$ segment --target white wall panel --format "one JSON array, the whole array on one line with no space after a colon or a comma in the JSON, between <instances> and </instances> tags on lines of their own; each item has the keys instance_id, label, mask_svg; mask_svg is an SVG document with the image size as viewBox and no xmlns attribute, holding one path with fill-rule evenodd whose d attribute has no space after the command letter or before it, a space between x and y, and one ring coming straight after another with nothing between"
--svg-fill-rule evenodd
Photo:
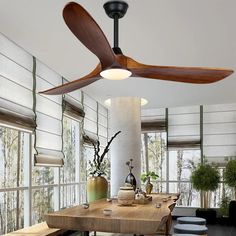
<instances>
[{"instance_id":1,"label":"white wall panel","mask_svg":"<svg viewBox=\"0 0 236 236\"><path fill-rule=\"evenodd\" d=\"M98 122L99 124L104 126L107 127L107 117L104 116L100 114L98 114Z\"/></svg>"},{"instance_id":2,"label":"white wall panel","mask_svg":"<svg viewBox=\"0 0 236 236\"><path fill-rule=\"evenodd\" d=\"M221 123L232 122L236 122L236 111L223 111L225 112L208 113L204 113L203 118L203 122L206 123Z\"/></svg>"},{"instance_id":3,"label":"white wall panel","mask_svg":"<svg viewBox=\"0 0 236 236\"><path fill-rule=\"evenodd\" d=\"M205 105L204 108L204 112L208 112L223 111L235 111L236 109L236 103L231 103L233 104L223 104L209 105Z\"/></svg>"},{"instance_id":4,"label":"white wall panel","mask_svg":"<svg viewBox=\"0 0 236 236\"><path fill-rule=\"evenodd\" d=\"M199 124L200 122L200 115L198 114L180 114L178 115L169 115L169 119L168 121L169 125L176 125L193 124Z\"/></svg>"},{"instance_id":5,"label":"white wall panel","mask_svg":"<svg viewBox=\"0 0 236 236\"><path fill-rule=\"evenodd\" d=\"M216 156L220 156L224 157L225 155L225 157L230 156L236 156L236 146L211 146L205 147L204 145L204 154L206 157L211 156L215 157Z\"/></svg>"},{"instance_id":6,"label":"white wall panel","mask_svg":"<svg viewBox=\"0 0 236 236\"><path fill-rule=\"evenodd\" d=\"M84 105L84 107L85 117L95 122L97 122L97 112L98 111L94 110L86 105Z\"/></svg>"},{"instance_id":7,"label":"white wall panel","mask_svg":"<svg viewBox=\"0 0 236 236\"><path fill-rule=\"evenodd\" d=\"M97 131L97 124L94 122L85 118L84 121L84 129L93 133L96 133Z\"/></svg>"},{"instance_id":8,"label":"white wall panel","mask_svg":"<svg viewBox=\"0 0 236 236\"><path fill-rule=\"evenodd\" d=\"M61 124L61 120L60 120L53 118L41 113L37 113L37 123L38 127L40 130L52 133L59 135L61 135L62 129Z\"/></svg>"},{"instance_id":9,"label":"white wall panel","mask_svg":"<svg viewBox=\"0 0 236 236\"><path fill-rule=\"evenodd\" d=\"M89 96L86 94L84 94L84 105L85 105L91 108L96 111L97 109L97 102Z\"/></svg>"},{"instance_id":10,"label":"white wall panel","mask_svg":"<svg viewBox=\"0 0 236 236\"><path fill-rule=\"evenodd\" d=\"M8 57L19 64L26 68L30 71L32 71L33 65L33 61L32 56L23 49L10 40L2 34L0 32L0 53Z\"/></svg>"},{"instance_id":11,"label":"white wall panel","mask_svg":"<svg viewBox=\"0 0 236 236\"><path fill-rule=\"evenodd\" d=\"M37 60L36 62L37 66L36 71L36 75L37 75L41 77L51 83L52 85L57 86L62 84L62 77L54 71L41 62L42 61Z\"/></svg>"},{"instance_id":12,"label":"white wall panel","mask_svg":"<svg viewBox=\"0 0 236 236\"><path fill-rule=\"evenodd\" d=\"M0 77L0 97L13 102L20 105L24 106L28 108L32 108L33 104L32 95L32 91L29 90L1 76Z\"/></svg>"},{"instance_id":13,"label":"white wall panel","mask_svg":"<svg viewBox=\"0 0 236 236\"><path fill-rule=\"evenodd\" d=\"M204 136L204 144L205 146L212 145L235 145L236 147L236 134L228 134L226 135L208 135Z\"/></svg>"},{"instance_id":14,"label":"white wall panel","mask_svg":"<svg viewBox=\"0 0 236 236\"><path fill-rule=\"evenodd\" d=\"M99 136L100 145L103 147L105 147L107 144L107 138L106 138Z\"/></svg>"},{"instance_id":15,"label":"white wall panel","mask_svg":"<svg viewBox=\"0 0 236 236\"><path fill-rule=\"evenodd\" d=\"M52 86L52 85L40 77L37 76L36 79L36 85L37 85L36 89L36 93L40 93L38 92L46 90L53 87ZM61 95L47 95L41 94L39 95L45 98L53 101L59 104L60 105L61 105L62 97Z\"/></svg>"},{"instance_id":16,"label":"white wall panel","mask_svg":"<svg viewBox=\"0 0 236 236\"><path fill-rule=\"evenodd\" d=\"M54 150L56 150L61 151L62 143L62 141L61 136L56 135L54 134L43 132L39 130L36 131L37 141L37 147L45 149Z\"/></svg>"},{"instance_id":17,"label":"white wall panel","mask_svg":"<svg viewBox=\"0 0 236 236\"><path fill-rule=\"evenodd\" d=\"M108 111L103 105L99 104L98 105L98 113L102 115L107 118L108 116Z\"/></svg>"},{"instance_id":18,"label":"white wall panel","mask_svg":"<svg viewBox=\"0 0 236 236\"><path fill-rule=\"evenodd\" d=\"M11 60L0 54L0 75L14 82L31 90L33 86L32 73L27 70L21 66L17 64Z\"/></svg>"},{"instance_id":19,"label":"white wall panel","mask_svg":"<svg viewBox=\"0 0 236 236\"><path fill-rule=\"evenodd\" d=\"M165 115L165 110L164 108L160 108L158 109L142 109L141 112L141 117L146 117L144 116L149 117L155 116L153 117L158 116L156 117L160 116L164 117Z\"/></svg>"},{"instance_id":20,"label":"white wall panel","mask_svg":"<svg viewBox=\"0 0 236 236\"><path fill-rule=\"evenodd\" d=\"M198 106L191 106L189 107L181 107L169 108L168 111L169 115L178 114L187 114L196 113L200 113L200 107Z\"/></svg>"},{"instance_id":21,"label":"white wall panel","mask_svg":"<svg viewBox=\"0 0 236 236\"><path fill-rule=\"evenodd\" d=\"M99 136L107 137L107 128L102 126L99 126L98 133Z\"/></svg>"},{"instance_id":22,"label":"white wall panel","mask_svg":"<svg viewBox=\"0 0 236 236\"><path fill-rule=\"evenodd\" d=\"M58 104L46 98L41 95L38 94L36 100L37 98L37 105L36 110L40 112L48 115L60 120L62 116L62 110L61 105Z\"/></svg>"},{"instance_id":23,"label":"white wall panel","mask_svg":"<svg viewBox=\"0 0 236 236\"><path fill-rule=\"evenodd\" d=\"M203 133L206 134L223 134L232 133L236 133L236 123L221 123L219 124L205 124L203 128Z\"/></svg>"},{"instance_id":24,"label":"white wall panel","mask_svg":"<svg viewBox=\"0 0 236 236\"><path fill-rule=\"evenodd\" d=\"M168 131L170 136L177 135L181 136L182 135L198 135L199 137L200 133L200 125L182 125L178 126L169 126L169 127Z\"/></svg>"},{"instance_id":25,"label":"white wall panel","mask_svg":"<svg viewBox=\"0 0 236 236\"><path fill-rule=\"evenodd\" d=\"M170 136L169 134L169 141L187 141L185 140L194 141L199 140L199 135L188 135L174 136Z\"/></svg>"}]
</instances>

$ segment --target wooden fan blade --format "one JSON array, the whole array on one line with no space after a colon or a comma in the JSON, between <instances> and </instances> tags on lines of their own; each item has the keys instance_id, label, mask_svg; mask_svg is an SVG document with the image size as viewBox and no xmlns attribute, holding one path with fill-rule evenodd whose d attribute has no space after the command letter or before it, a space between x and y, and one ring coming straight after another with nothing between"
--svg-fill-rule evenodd
<instances>
[{"instance_id":1,"label":"wooden fan blade","mask_svg":"<svg viewBox=\"0 0 236 236\"><path fill-rule=\"evenodd\" d=\"M202 84L207 83L212 83L223 79L232 74L233 70L229 69L213 68L191 67L185 67L163 66L156 66L141 64L130 58L126 57L127 68L132 72L132 76L143 77L153 79L157 79L171 81L190 83Z\"/></svg>"},{"instance_id":2,"label":"wooden fan blade","mask_svg":"<svg viewBox=\"0 0 236 236\"><path fill-rule=\"evenodd\" d=\"M112 65L115 61L115 55L112 49L109 44L107 39L99 26L86 10L80 5L74 2L69 2L63 10L63 16L66 23L69 28L78 39L93 53L98 57L101 63L103 69Z\"/></svg>"},{"instance_id":3,"label":"wooden fan blade","mask_svg":"<svg viewBox=\"0 0 236 236\"><path fill-rule=\"evenodd\" d=\"M68 93L86 86L102 78L100 76L101 69L101 65L99 64L91 73L81 78L56 87L40 92L40 93L48 95L58 95Z\"/></svg>"}]
</instances>

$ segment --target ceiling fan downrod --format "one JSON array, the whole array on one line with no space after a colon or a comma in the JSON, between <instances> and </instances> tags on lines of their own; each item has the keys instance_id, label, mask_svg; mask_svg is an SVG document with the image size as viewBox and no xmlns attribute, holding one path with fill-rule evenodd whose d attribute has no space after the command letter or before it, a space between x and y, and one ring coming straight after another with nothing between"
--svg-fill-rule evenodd
<instances>
[{"instance_id":1,"label":"ceiling fan downrod","mask_svg":"<svg viewBox=\"0 0 236 236\"><path fill-rule=\"evenodd\" d=\"M126 13L128 8L128 4L126 2L122 1L107 1L103 6L107 15L114 20L114 45L113 50L115 54L123 54L120 48L119 47L119 19L125 16Z\"/></svg>"}]
</instances>

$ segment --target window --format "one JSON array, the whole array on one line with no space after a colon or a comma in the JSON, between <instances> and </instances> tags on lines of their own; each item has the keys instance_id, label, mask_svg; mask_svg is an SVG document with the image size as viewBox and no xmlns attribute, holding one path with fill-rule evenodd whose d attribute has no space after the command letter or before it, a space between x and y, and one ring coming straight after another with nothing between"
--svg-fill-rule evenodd
<instances>
[{"instance_id":1,"label":"window","mask_svg":"<svg viewBox=\"0 0 236 236\"><path fill-rule=\"evenodd\" d=\"M166 132L153 132L151 133L143 133L141 137L142 139L141 167L142 174L148 171L153 171L159 175L158 180L153 182L154 187L153 190L155 192L181 192L180 198L177 204L180 206L189 206L200 207L200 194L194 190L190 181L191 172L194 166L196 166L200 161L200 150L170 150L167 154L166 147Z\"/></svg>"},{"instance_id":2,"label":"window","mask_svg":"<svg viewBox=\"0 0 236 236\"><path fill-rule=\"evenodd\" d=\"M10 128L0 127L0 216L0 235L22 228L29 225L38 223L44 221L44 214L56 210L77 204L81 201L86 199L85 183L80 183L80 166L82 163L80 157L80 123L65 116L63 120L63 124L64 156L64 166L60 168L56 167L45 167L34 166L33 155L31 155L31 133L24 132ZM79 199L80 191L85 199ZM81 177L87 172L81 171Z\"/></svg>"},{"instance_id":3,"label":"window","mask_svg":"<svg viewBox=\"0 0 236 236\"><path fill-rule=\"evenodd\" d=\"M78 201L79 184L80 156L80 124L79 122L64 116L63 123L63 129L64 127L63 136L64 143L63 148L65 157L64 158L64 165L60 171L60 207L63 208L75 205Z\"/></svg>"},{"instance_id":4,"label":"window","mask_svg":"<svg viewBox=\"0 0 236 236\"><path fill-rule=\"evenodd\" d=\"M177 203L177 205L182 206L189 206L200 207L200 196L199 192L194 189L193 189L192 185L190 181L191 173L194 167L201 162L200 161L200 150L174 150L169 152L169 192L181 192L180 198L179 199Z\"/></svg>"},{"instance_id":5,"label":"window","mask_svg":"<svg viewBox=\"0 0 236 236\"><path fill-rule=\"evenodd\" d=\"M30 145L29 138L30 134L16 130L4 127L0 127L0 190L0 234L4 234L24 226L24 210L25 206L24 201L24 197L25 193L28 189L24 174L24 170L29 159L29 149Z\"/></svg>"},{"instance_id":6,"label":"window","mask_svg":"<svg viewBox=\"0 0 236 236\"><path fill-rule=\"evenodd\" d=\"M142 144L141 165L141 171L142 173L146 173L148 171L154 171L159 176L157 182L153 182L154 185L153 190L155 192L165 192L166 190L166 158L166 132L158 132L154 133L143 133L142 136Z\"/></svg>"}]
</instances>

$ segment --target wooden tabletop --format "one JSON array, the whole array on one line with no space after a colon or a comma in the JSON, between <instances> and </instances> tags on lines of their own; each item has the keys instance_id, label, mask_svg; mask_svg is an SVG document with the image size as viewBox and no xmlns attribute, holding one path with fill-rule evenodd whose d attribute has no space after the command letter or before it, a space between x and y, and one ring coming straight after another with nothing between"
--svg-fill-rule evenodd
<instances>
[{"instance_id":1,"label":"wooden tabletop","mask_svg":"<svg viewBox=\"0 0 236 236\"><path fill-rule=\"evenodd\" d=\"M155 234L158 230L165 222L170 212L169 207L177 199L176 195L172 195L165 203L162 199L171 195L154 194L151 201L147 204L143 205L139 204L134 204L131 206L122 206L118 204L116 200L108 202L104 199L98 200L91 203L88 209L85 209L80 205L45 215L45 219L49 227L54 228L87 231L96 231L133 234ZM103 213L104 208L113 210L111 216L105 216ZM156 209L156 203L158 203L161 202L161 207Z\"/></svg>"}]
</instances>

